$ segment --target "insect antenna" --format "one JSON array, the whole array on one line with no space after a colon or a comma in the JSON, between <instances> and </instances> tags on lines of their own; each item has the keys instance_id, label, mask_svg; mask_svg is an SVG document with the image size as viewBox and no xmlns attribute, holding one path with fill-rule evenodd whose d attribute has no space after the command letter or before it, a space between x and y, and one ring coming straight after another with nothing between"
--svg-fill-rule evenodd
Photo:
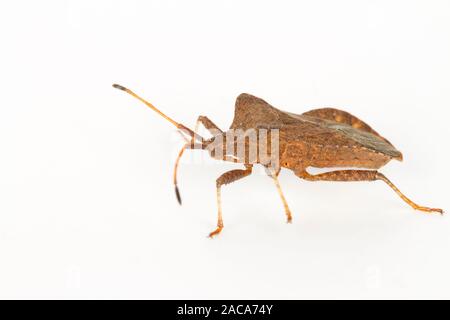
<instances>
[{"instance_id":1,"label":"insect antenna","mask_svg":"<svg viewBox=\"0 0 450 320\"><path fill-rule=\"evenodd\" d=\"M125 87L118 84L113 84L114 88L124 91L135 98L139 100L172 124L177 127L182 135L186 142L185 146L183 148L177 158L175 167L174 172L174 179L175 193L180 206L182 202L180 192L178 187L176 175L179 161L185 149L189 148L192 149L205 149L209 142L199 135L194 131L183 125L175 121L171 118L162 112L152 104L141 97L135 93L131 90ZM185 137L187 134L192 140ZM194 143L196 139L200 143Z\"/></svg>"},{"instance_id":2,"label":"insect antenna","mask_svg":"<svg viewBox=\"0 0 450 320\"><path fill-rule=\"evenodd\" d=\"M124 91L130 95L144 103L146 105L175 126L184 134L188 135L194 139L202 143L204 139L199 135L192 130L182 124L179 123L175 121L171 118L162 112L152 104L141 97L135 93L131 90L118 84L113 84L113 87L120 90Z\"/></svg>"}]
</instances>

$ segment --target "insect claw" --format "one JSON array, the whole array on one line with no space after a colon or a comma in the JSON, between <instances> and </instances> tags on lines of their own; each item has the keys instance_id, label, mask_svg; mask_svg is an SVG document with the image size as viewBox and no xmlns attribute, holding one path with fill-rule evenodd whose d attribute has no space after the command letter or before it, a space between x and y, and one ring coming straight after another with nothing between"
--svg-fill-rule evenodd
<instances>
[{"instance_id":1,"label":"insect claw","mask_svg":"<svg viewBox=\"0 0 450 320\"><path fill-rule=\"evenodd\" d=\"M434 208L430 210L432 211L430 212L435 212L440 214L441 215L445 214L443 213L445 212L441 209Z\"/></svg>"},{"instance_id":2,"label":"insect claw","mask_svg":"<svg viewBox=\"0 0 450 320\"><path fill-rule=\"evenodd\" d=\"M417 206L413 208L415 209L423 212L430 213L437 213L441 215L441 216L444 215L444 210L442 209L436 208L432 208Z\"/></svg>"},{"instance_id":3,"label":"insect claw","mask_svg":"<svg viewBox=\"0 0 450 320\"><path fill-rule=\"evenodd\" d=\"M177 185L175 185L175 192L177 200L180 205L182 205L181 195L180 194L179 189Z\"/></svg>"},{"instance_id":4,"label":"insect claw","mask_svg":"<svg viewBox=\"0 0 450 320\"><path fill-rule=\"evenodd\" d=\"M211 239L215 237L213 236L216 236L222 231L223 227L217 227L217 229L212 232L208 235L208 238L212 238Z\"/></svg>"}]
</instances>

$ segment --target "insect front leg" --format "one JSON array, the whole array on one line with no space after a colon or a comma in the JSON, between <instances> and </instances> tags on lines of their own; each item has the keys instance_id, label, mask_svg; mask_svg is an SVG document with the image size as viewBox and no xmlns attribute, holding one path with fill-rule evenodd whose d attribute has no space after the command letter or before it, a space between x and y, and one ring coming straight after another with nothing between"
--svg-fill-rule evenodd
<instances>
[{"instance_id":1,"label":"insect front leg","mask_svg":"<svg viewBox=\"0 0 450 320\"><path fill-rule=\"evenodd\" d=\"M219 234L222 230L224 225L223 224L222 214L221 201L221 188L222 186L233 182L248 176L252 173L252 165L246 165L246 170L232 170L225 173L220 176L216 181L217 202L218 210L218 216L217 227L214 231L209 234L209 237L213 238L212 237Z\"/></svg>"},{"instance_id":2,"label":"insect front leg","mask_svg":"<svg viewBox=\"0 0 450 320\"><path fill-rule=\"evenodd\" d=\"M197 120L196 127L196 132L198 129L198 125L201 123L212 135L216 135L219 133L223 133L223 131L213 122L207 117L205 116L199 116Z\"/></svg>"},{"instance_id":3,"label":"insect front leg","mask_svg":"<svg viewBox=\"0 0 450 320\"><path fill-rule=\"evenodd\" d=\"M296 174L305 180L314 181L372 181L379 180L383 181L397 193L401 199L413 208L413 209L429 213L435 212L443 214L443 209L425 207L417 204L404 195L386 176L381 173L377 171L367 170L338 170L315 175L312 175L305 171Z\"/></svg>"},{"instance_id":4,"label":"insect front leg","mask_svg":"<svg viewBox=\"0 0 450 320\"><path fill-rule=\"evenodd\" d=\"M181 206L182 202L179 190L177 183L177 173L180 160L186 149L199 149L194 147L194 137L192 137L190 141L187 141L180 151L175 162L173 178L175 189L176 196L178 201ZM194 133L197 133L199 125L201 124L213 135L224 132L216 125L206 116L199 116L196 122L196 124L194 129ZM203 149L205 148L200 148Z\"/></svg>"},{"instance_id":5,"label":"insect front leg","mask_svg":"<svg viewBox=\"0 0 450 320\"><path fill-rule=\"evenodd\" d=\"M269 176L273 179L277 188L277 190L283 203L287 219L287 223L292 223L292 215L285 197L283 193L279 182L278 177L280 170L275 171L268 168L266 168L266 171Z\"/></svg>"}]
</instances>

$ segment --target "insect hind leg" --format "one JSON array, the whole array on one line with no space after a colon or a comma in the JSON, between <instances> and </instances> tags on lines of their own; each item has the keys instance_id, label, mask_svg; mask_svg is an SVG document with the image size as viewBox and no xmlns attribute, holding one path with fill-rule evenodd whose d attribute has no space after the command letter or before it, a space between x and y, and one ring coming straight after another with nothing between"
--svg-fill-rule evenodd
<instances>
[{"instance_id":1,"label":"insect hind leg","mask_svg":"<svg viewBox=\"0 0 450 320\"><path fill-rule=\"evenodd\" d=\"M371 170L336 170L338 171L333 171L315 175L312 175L305 171L300 172L297 175L302 178L309 181L373 181L380 180L386 183L390 188L394 190L401 199L414 209L417 210L429 213L437 212L438 213L443 214L443 209L425 207L417 204L403 194L385 175L377 171Z\"/></svg>"},{"instance_id":2,"label":"insect hind leg","mask_svg":"<svg viewBox=\"0 0 450 320\"><path fill-rule=\"evenodd\" d=\"M403 194L388 178L381 173L377 172L377 180L381 180L385 182L388 185L398 194L400 198L413 208L417 210L425 212L430 213L436 212L441 214L441 215L445 212L441 209L437 208L430 208L421 206L415 203Z\"/></svg>"}]
</instances>

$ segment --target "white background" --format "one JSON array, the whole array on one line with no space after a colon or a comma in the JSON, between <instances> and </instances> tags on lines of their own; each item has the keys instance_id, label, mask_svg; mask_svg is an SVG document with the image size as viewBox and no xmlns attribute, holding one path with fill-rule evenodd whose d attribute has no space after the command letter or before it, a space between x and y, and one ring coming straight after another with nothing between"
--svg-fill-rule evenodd
<instances>
[{"instance_id":1,"label":"white background","mask_svg":"<svg viewBox=\"0 0 450 320\"><path fill-rule=\"evenodd\" d=\"M187 155L180 168L180 188L185 204L177 205L172 184L173 158L182 142L172 126L136 100L110 87L114 81L134 89L175 119L193 128L197 115L206 115L226 130L233 119L235 97L242 92L253 93L282 109L300 113L316 107L335 106L356 114L388 138L404 154L405 162L392 162L381 170L414 200L424 205L450 209L448 186L450 79L450 2L446 1L106 1L5 1L0 3L0 298L291 298L450 298L450 222L448 216L428 215L410 209L384 183L314 183L299 180L293 173L285 171L279 177L294 216L294 224L286 225L281 202L272 181L258 169L252 176L222 189L225 229L216 240L205 237L216 224L215 178L236 165L215 162Z\"/></svg>"}]
</instances>

